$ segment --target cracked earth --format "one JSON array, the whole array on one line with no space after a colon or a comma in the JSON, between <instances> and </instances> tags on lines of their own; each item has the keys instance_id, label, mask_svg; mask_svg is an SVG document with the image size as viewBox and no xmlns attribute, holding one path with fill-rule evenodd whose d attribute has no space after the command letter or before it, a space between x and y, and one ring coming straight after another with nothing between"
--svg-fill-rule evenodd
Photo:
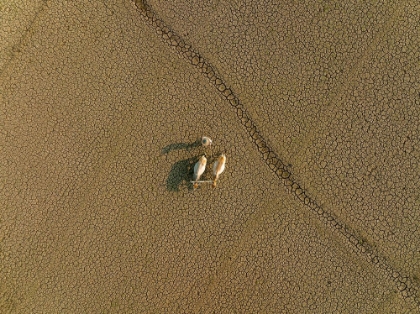
<instances>
[{"instance_id":1,"label":"cracked earth","mask_svg":"<svg viewBox=\"0 0 420 314\"><path fill-rule=\"evenodd\" d=\"M1 97L0 269L0 311L6 313L324 313L420 313L420 165L420 62L420 5L415 1L374 3L336 1L277 3L270 1L136 1L83 1L65 2L45 1L0 3L2 19L0 67ZM204 150L193 143L204 134L213 138L214 154L227 153L227 166L215 190L204 186L194 191L189 183L191 168Z\"/></svg>"}]
</instances>

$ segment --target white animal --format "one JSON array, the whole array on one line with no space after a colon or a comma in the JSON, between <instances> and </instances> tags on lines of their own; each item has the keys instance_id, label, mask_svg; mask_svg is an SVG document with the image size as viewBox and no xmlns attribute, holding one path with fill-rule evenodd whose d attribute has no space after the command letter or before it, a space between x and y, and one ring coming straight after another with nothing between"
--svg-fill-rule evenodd
<instances>
[{"instance_id":1,"label":"white animal","mask_svg":"<svg viewBox=\"0 0 420 314\"><path fill-rule=\"evenodd\" d=\"M196 188L198 187L198 183L196 181L198 181L203 173L204 173L207 161L206 157L204 155L200 157L199 161L195 164L194 169L194 175L193 180L195 181L194 183L194 188Z\"/></svg>"},{"instance_id":2,"label":"white animal","mask_svg":"<svg viewBox=\"0 0 420 314\"><path fill-rule=\"evenodd\" d=\"M213 166L213 174L214 176L213 187L216 187L217 183L216 182L218 179L221 173L223 173L225 169L226 158L225 154L221 154L216 161Z\"/></svg>"},{"instance_id":3,"label":"white animal","mask_svg":"<svg viewBox=\"0 0 420 314\"><path fill-rule=\"evenodd\" d=\"M203 136L201 140L202 146L204 147L211 146L212 142L212 141L209 137Z\"/></svg>"}]
</instances>

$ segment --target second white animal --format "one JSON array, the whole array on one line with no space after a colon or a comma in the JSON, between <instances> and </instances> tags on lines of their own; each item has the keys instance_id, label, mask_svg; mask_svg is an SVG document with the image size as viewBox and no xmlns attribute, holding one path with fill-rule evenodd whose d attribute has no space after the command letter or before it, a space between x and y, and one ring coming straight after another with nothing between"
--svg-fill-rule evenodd
<instances>
[{"instance_id":1,"label":"second white animal","mask_svg":"<svg viewBox=\"0 0 420 314\"><path fill-rule=\"evenodd\" d=\"M225 154L221 154L216 161L213 166L213 174L214 176L213 187L216 187L217 183L216 182L218 179L221 173L223 173L225 169L226 160L226 156Z\"/></svg>"}]
</instances>

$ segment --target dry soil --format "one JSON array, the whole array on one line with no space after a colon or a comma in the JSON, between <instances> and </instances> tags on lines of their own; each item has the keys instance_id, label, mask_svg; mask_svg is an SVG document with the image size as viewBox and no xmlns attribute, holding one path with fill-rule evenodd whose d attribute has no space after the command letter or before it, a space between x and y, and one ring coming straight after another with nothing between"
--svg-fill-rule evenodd
<instances>
[{"instance_id":1,"label":"dry soil","mask_svg":"<svg viewBox=\"0 0 420 314\"><path fill-rule=\"evenodd\" d=\"M420 49L420 6L418 1L203 1L199 0L149 1L0 1L0 313L420 313ZM193 164L206 152L210 166L219 153L227 154L227 166L215 189L203 184L195 191L190 183ZM195 143L203 134L213 138L213 149L204 149Z\"/></svg>"}]
</instances>

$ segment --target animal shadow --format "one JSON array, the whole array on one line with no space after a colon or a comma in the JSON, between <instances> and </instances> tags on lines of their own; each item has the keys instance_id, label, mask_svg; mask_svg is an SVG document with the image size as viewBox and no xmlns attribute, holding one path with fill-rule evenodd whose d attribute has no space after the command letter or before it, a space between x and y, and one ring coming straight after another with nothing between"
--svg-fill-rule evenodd
<instances>
[{"instance_id":1,"label":"animal shadow","mask_svg":"<svg viewBox=\"0 0 420 314\"><path fill-rule=\"evenodd\" d=\"M181 185L186 184L189 190L193 190L193 184L189 182L191 181L194 170L194 166L198 159L198 155L190 158L179 161L174 164L171 169L166 182L167 190L175 192L178 191Z\"/></svg>"},{"instance_id":2,"label":"animal shadow","mask_svg":"<svg viewBox=\"0 0 420 314\"><path fill-rule=\"evenodd\" d=\"M163 148L162 151L163 154L167 154L172 151L177 150L184 150L182 149L188 150L201 146L201 142L202 141L198 140L192 143L176 143L170 144Z\"/></svg>"}]
</instances>

